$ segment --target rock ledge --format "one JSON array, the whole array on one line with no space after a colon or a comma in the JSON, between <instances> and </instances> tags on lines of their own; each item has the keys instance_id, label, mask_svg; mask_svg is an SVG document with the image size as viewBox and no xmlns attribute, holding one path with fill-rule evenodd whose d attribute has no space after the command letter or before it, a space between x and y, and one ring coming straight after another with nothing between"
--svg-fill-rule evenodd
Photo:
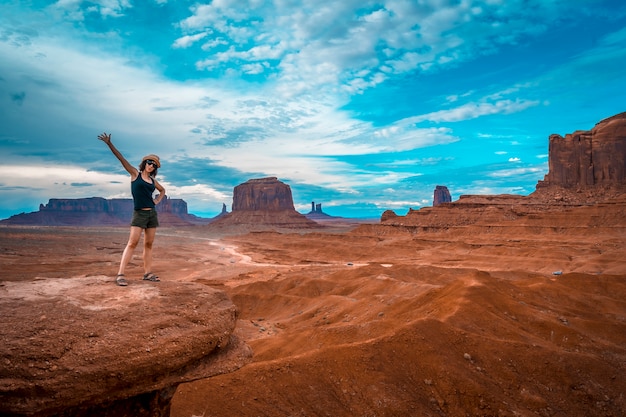
<instances>
[{"instance_id":1,"label":"rock ledge","mask_svg":"<svg viewBox=\"0 0 626 417\"><path fill-rule=\"evenodd\" d=\"M26 282L0 282L0 306L3 316L0 326L2 350L0 354L0 414L4 416L75 416L98 415L168 416L170 400L178 384L233 371L244 365L253 356L249 347L231 335L238 317L237 309L223 292L197 283L130 281L129 287L116 287L109 277L97 276L80 278L44 278Z\"/></svg>"}]
</instances>

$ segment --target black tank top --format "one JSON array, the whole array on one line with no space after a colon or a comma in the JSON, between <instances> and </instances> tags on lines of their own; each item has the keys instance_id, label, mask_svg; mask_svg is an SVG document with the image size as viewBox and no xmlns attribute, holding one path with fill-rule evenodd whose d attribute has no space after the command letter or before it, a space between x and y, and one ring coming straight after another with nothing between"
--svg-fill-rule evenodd
<instances>
[{"instance_id":1,"label":"black tank top","mask_svg":"<svg viewBox=\"0 0 626 417\"><path fill-rule=\"evenodd\" d=\"M131 182L131 192L133 197L134 205L134 209L138 210L146 208L154 208L155 206L152 196L156 188L154 181L151 184L143 180L141 172L136 179Z\"/></svg>"}]
</instances>

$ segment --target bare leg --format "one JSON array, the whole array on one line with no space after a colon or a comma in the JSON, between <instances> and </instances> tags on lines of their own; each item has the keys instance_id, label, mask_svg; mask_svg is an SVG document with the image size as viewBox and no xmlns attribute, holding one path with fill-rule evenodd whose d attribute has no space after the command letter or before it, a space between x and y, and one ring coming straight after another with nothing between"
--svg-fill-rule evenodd
<instances>
[{"instance_id":1,"label":"bare leg","mask_svg":"<svg viewBox=\"0 0 626 417\"><path fill-rule=\"evenodd\" d=\"M130 230L130 234L128 242L124 250L118 271L118 275L124 275L126 267L132 257L134 250L138 244L142 231L140 227L135 226L131 226Z\"/></svg>"},{"instance_id":2,"label":"bare leg","mask_svg":"<svg viewBox=\"0 0 626 417\"><path fill-rule=\"evenodd\" d=\"M145 228L144 239L143 261L144 265L144 275L152 271L152 248L156 233L157 228Z\"/></svg>"}]
</instances>

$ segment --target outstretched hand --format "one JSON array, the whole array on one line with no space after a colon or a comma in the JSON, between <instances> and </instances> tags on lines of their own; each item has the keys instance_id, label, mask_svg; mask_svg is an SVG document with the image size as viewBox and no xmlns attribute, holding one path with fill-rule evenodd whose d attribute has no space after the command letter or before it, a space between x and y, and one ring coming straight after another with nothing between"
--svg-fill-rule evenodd
<instances>
[{"instance_id":1,"label":"outstretched hand","mask_svg":"<svg viewBox=\"0 0 626 417\"><path fill-rule=\"evenodd\" d=\"M107 144L110 144L111 142L111 134L101 133L103 134L98 135L98 139L101 140Z\"/></svg>"}]
</instances>

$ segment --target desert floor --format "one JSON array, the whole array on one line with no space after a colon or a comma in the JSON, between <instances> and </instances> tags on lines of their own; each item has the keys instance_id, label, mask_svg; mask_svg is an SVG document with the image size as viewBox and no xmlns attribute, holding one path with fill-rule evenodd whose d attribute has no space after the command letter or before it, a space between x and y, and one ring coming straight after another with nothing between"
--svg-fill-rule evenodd
<instances>
[{"instance_id":1,"label":"desert floor","mask_svg":"<svg viewBox=\"0 0 626 417\"><path fill-rule=\"evenodd\" d=\"M325 231L284 233L261 232L238 236L216 236L203 227L158 229L154 250L154 271L165 281L193 281L225 291L239 309L240 319L235 332L255 351L251 363L232 373L180 385L172 402L171 417L221 416L624 416L626 407L626 236L590 232L571 236L562 230L548 233L467 233L382 234L349 232L354 226L337 227ZM127 228L51 228L1 227L0 232L1 282L52 278L111 277L111 286L128 234ZM130 285L141 285L141 247L127 270Z\"/></svg>"}]
</instances>

